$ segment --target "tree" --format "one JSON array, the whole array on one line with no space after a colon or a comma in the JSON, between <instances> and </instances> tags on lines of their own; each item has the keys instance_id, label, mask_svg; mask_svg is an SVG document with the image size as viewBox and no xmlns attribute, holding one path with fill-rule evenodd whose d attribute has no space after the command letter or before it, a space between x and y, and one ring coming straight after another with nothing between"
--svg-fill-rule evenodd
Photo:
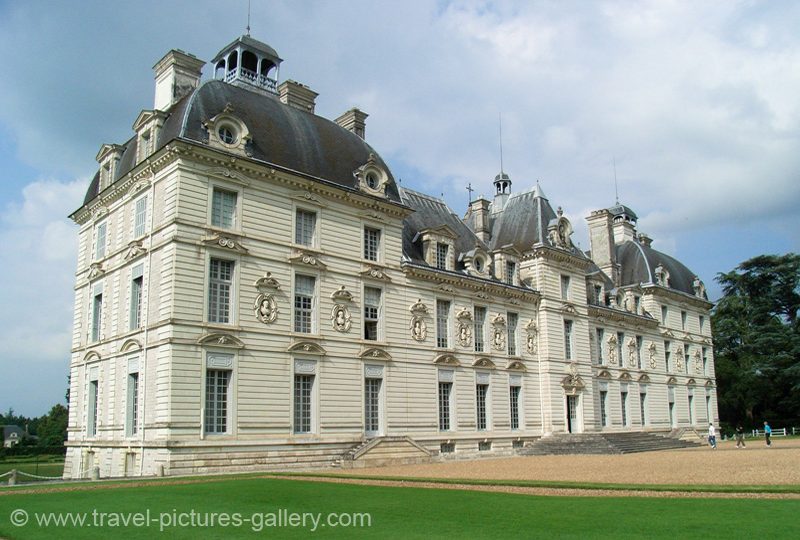
<instances>
[{"instance_id":1,"label":"tree","mask_svg":"<svg viewBox=\"0 0 800 540\"><path fill-rule=\"evenodd\" d=\"M61 446L64 442L66 438L66 434L68 418L68 409L61 404L57 404L51 408L48 414L40 419L38 429L39 445L48 447Z\"/></svg>"},{"instance_id":2,"label":"tree","mask_svg":"<svg viewBox=\"0 0 800 540\"><path fill-rule=\"evenodd\" d=\"M729 422L744 422L752 426L767 418L780 423L796 420L800 414L800 295L800 255L791 253L784 255L763 255L745 261L731 272L718 274L716 278L723 288L723 298L717 303L712 314L714 333L719 406L721 418Z\"/></svg>"}]
</instances>

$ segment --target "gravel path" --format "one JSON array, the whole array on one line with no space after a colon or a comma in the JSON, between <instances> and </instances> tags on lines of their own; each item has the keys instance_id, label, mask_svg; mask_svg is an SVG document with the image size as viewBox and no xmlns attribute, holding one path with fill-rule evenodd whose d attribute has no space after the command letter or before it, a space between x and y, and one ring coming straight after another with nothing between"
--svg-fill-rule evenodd
<instances>
[{"instance_id":1,"label":"gravel path","mask_svg":"<svg viewBox=\"0 0 800 540\"><path fill-rule=\"evenodd\" d=\"M680 484L749 485L800 485L800 439L774 440L772 448L765 448L763 441L750 441L746 449L736 449L734 443L728 441L720 443L716 451L706 447L622 455L593 455L535 456L453 461L441 463L344 470L343 474L434 478L568 481L585 482L639 484Z\"/></svg>"}]
</instances>

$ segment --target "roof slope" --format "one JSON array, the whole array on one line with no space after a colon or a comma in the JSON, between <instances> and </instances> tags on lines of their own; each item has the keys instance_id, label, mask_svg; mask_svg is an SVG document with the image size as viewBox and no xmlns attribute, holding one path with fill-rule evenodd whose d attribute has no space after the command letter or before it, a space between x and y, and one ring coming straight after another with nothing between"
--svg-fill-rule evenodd
<instances>
[{"instance_id":1,"label":"roof slope","mask_svg":"<svg viewBox=\"0 0 800 540\"><path fill-rule=\"evenodd\" d=\"M660 263L669 274L669 288L677 290L691 295L695 294L693 284L695 274L683 264L672 257L639 243L630 240L616 246L617 261L621 266L621 286L643 283L655 283L655 269Z\"/></svg>"}]
</instances>

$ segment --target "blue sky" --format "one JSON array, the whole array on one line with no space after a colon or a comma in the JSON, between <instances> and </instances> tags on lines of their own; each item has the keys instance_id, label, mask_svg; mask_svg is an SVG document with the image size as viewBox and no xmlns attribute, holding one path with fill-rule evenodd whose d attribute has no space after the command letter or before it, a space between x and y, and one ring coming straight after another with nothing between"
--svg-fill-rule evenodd
<instances>
[{"instance_id":1,"label":"blue sky","mask_svg":"<svg viewBox=\"0 0 800 540\"><path fill-rule=\"evenodd\" d=\"M614 160L621 200L639 214L639 229L654 238L653 246L682 260L705 281L713 298L720 293L713 276L756 254L797 251L800 244L800 34L800 4L793 2L741 2L601 1L595 2L289 1L252 0L252 36L273 45L282 57L281 80L296 79L318 92L317 113L330 119L356 105L369 114L366 137L408 187L443 196L459 214L467 203L466 185L491 196L491 181L499 169L498 114L503 116L504 167L518 191L532 187L538 179L553 205L562 207L576 228L575 239L588 250L584 216L614 202ZM153 64L170 49L179 48L207 60L245 29L247 0L131 2L0 1L0 50L5 64L0 82L0 230L7 287L0 289L0 370L0 409L38 416L64 397L69 356L77 228L65 217L78 206L97 164L93 158L102 143L126 141L138 112L153 107Z\"/></svg>"}]
</instances>

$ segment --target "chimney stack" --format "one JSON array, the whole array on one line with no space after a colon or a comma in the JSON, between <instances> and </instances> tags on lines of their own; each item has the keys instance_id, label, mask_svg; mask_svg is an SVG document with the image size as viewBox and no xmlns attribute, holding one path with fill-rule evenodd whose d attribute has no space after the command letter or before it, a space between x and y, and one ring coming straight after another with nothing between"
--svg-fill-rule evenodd
<instances>
[{"instance_id":1,"label":"chimney stack","mask_svg":"<svg viewBox=\"0 0 800 540\"><path fill-rule=\"evenodd\" d=\"M164 111L199 86L202 66L206 63L194 56L179 50L172 49L162 59L153 66L155 73L155 93L154 108Z\"/></svg>"},{"instance_id":2,"label":"chimney stack","mask_svg":"<svg viewBox=\"0 0 800 540\"><path fill-rule=\"evenodd\" d=\"M613 217L611 213L605 209L592 211L590 216L586 218L589 229L591 258L598 267L617 284L616 269L616 254L614 238L612 229Z\"/></svg>"},{"instance_id":3,"label":"chimney stack","mask_svg":"<svg viewBox=\"0 0 800 540\"><path fill-rule=\"evenodd\" d=\"M471 201L469 205L468 216L469 221L468 225L473 231L484 243L488 243L490 239L489 214L490 201L480 196L477 200Z\"/></svg>"},{"instance_id":4,"label":"chimney stack","mask_svg":"<svg viewBox=\"0 0 800 540\"><path fill-rule=\"evenodd\" d=\"M307 85L291 80L287 80L278 86L280 101L287 105L313 114L315 111L315 100L318 94L310 89Z\"/></svg>"},{"instance_id":5,"label":"chimney stack","mask_svg":"<svg viewBox=\"0 0 800 540\"><path fill-rule=\"evenodd\" d=\"M340 116L335 121L338 125L347 130L352 132L361 138L365 140L365 120L368 116L368 114L356 108L352 108Z\"/></svg>"}]
</instances>

